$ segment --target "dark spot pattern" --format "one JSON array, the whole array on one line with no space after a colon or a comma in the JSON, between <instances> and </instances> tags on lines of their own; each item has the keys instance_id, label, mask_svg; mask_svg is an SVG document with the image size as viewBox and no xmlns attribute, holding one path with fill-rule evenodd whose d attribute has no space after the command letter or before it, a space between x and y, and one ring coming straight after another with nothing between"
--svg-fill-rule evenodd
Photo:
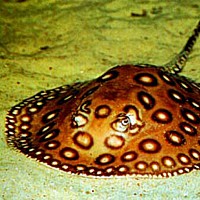
<instances>
[{"instance_id":1,"label":"dark spot pattern","mask_svg":"<svg viewBox=\"0 0 200 200\"><path fill-rule=\"evenodd\" d=\"M45 142L51 140L55 138L59 135L60 130L58 129L54 129L52 130L51 130L47 132L43 135L41 137L39 141L40 142Z\"/></svg>"},{"instance_id":2,"label":"dark spot pattern","mask_svg":"<svg viewBox=\"0 0 200 200\"><path fill-rule=\"evenodd\" d=\"M161 168L160 164L158 162L154 162L154 161L150 163L150 167L153 172L159 172Z\"/></svg>"},{"instance_id":3,"label":"dark spot pattern","mask_svg":"<svg viewBox=\"0 0 200 200\"><path fill-rule=\"evenodd\" d=\"M64 164L66 163L62 164L60 168L64 171L67 172L75 173L76 171L74 166L69 164Z\"/></svg>"},{"instance_id":4,"label":"dark spot pattern","mask_svg":"<svg viewBox=\"0 0 200 200\"><path fill-rule=\"evenodd\" d=\"M95 163L99 165L107 165L113 163L115 161L115 157L113 155L109 154L104 154L100 155L100 156L96 158Z\"/></svg>"},{"instance_id":5,"label":"dark spot pattern","mask_svg":"<svg viewBox=\"0 0 200 200\"><path fill-rule=\"evenodd\" d=\"M200 123L200 119L199 116L192 111L186 108L182 108L181 111L181 115L182 113L183 118L189 122L194 123L192 124L196 124Z\"/></svg>"},{"instance_id":6,"label":"dark spot pattern","mask_svg":"<svg viewBox=\"0 0 200 200\"><path fill-rule=\"evenodd\" d=\"M38 136L40 136L44 134L53 128L56 124L56 122L52 122L46 125L41 128L40 129L37 133Z\"/></svg>"},{"instance_id":7,"label":"dark spot pattern","mask_svg":"<svg viewBox=\"0 0 200 200\"><path fill-rule=\"evenodd\" d=\"M179 92L173 89L169 89L171 90L168 90L168 94L171 99L176 102L179 103L183 104L185 101L185 97Z\"/></svg>"},{"instance_id":8,"label":"dark spot pattern","mask_svg":"<svg viewBox=\"0 0 200 200\"><path fill-rule=\"evenodd\" d=\"M195 129L193 126L186 122L181 122L179 125L180 129L185 133L191 136L195 136L197 133L196 127Z\"/></svg>"},{"instance_id":9,"label":"dark spot pattern","mask_svg":"<svg viewBox=\"0 0 200 200\"><path fill-rule=\"evenodd\" d=\"M187 82L186 84L186 82L179 79L177 79L177 81L181 88L190 93L194 91L193 90Z\"/></svg>"},{"instance_id":10,"label":"dark spot pattern","mask_svg":"<svg viewBox=\"0 0 200 200\"><path fill-rule=\"evenodd\" d=\"M195 109L199 111L200 109L200 102L198 102L192 98L188 98L187 100L190 105Z\"/></svg>"},{"instance_id":11,"label":"dark spot pattern","mask_svg":"<svg viewBox=\"0 0 200 200\"><path fill-rule=\"evenodd\" d=\"M179 153L177 156L179 162L183 165L187 165L191 163L191 159L189 158L190 157L182 153Z\"/></svg>"},{"instance_id":12,"label":"dark spot pattern","mask_svg":"<svg viewBox=\"0 0 200 200\"><path fill-rule=\"evenodd\" d=\"M97 77L97 82L104 82L109 81L118 77L119 73L118 71L114 70L107 72L98 78Z\"/></svg>"},{"instance_id":13,"label":"dark spot pattern","mask_svg":"<svg viewBox=\"0 0 200 200\"><path fill-rule=\"evenodd\" d=\"M60 142L55 140L52 140L46 143L44 144L46 145L44 145L46 149L53 150L51 149L56 149L60 146Z\"/></svg>"},{"instance_id":14,"label":"dark spot pattern","mask_svg":"<svg viewBox=\"0 0 200 200\"><path fill-rule=\"evenodd\" d=\"M189 154L192 159L199 161L200 159L200 152L197 150L193 148L192 147L189 151Z\"/></svg>"},{"instance_id":15,"label":"dark spot pattern","mask_svg":"<svg viewBox=\"0 0 200 200\"><path fill-rule=\"evenodd\" d=\"M148 166L148 164L144 161L140 161L135 164L135 168L140 171L145 171Z\"/></svg>"},{"instance_id":16,"label":"dark spot pattern","mask_svg":"<svg viewBox=\"0 0 200 200\"><path fill-rule=\"evenodd\" d=\"M111 112L111 110L109 106L105 105L102 105L98 106L95 110L95 117L98 118L105 118L109 116Z\"/></svg>"},{"instance_id":17,"label":"dark spot pattern","mask_svg":"<svg viewBox=\"0 0 200 200\"><path fill-rule=\"evenodd\" d=\"M60 111L61 110L58 109L51 111L45 114L42 118L43 123L47 123L51 121L57 117Z\"/></svg>"},{"instance_id":18,"label":"dark spot pattern","mask_svg":"<svg viewBox=\"0 0 200 200\"><path fill-rule=\"evenodd\" d=\"M184 144L185 144L186 140L184 136L180 133L176 131L168 131L165 133L165 137L167 141L171 144L175 146L180 146Z\"/></svg>"},{"instance_id":19,"label":"dark spot pattern","mask_svg":"<svg viewBox=\"0 0 200 200\"><path fill-rule=\"evenodd\" d=\"M51 154L45 154L39 157L44 159L42 160L49 165L53 166L52 165L53 157Z\"/></svg>"},{"instance_id":20,"label":"dark spot pattern","mask_svg":"<svg viewBox=\"0 0 200 200\"><path fill-rule=\"evenodd\" d=\"M159 109L155 111L152 115L152 119L157 122L159 123L166 124L172 122L172 118L173 120L171 112L167 111L169 110L163 109Z\"/></svg>"},{"instance_id":21,"label":"dark spot pattern","mask_svg":"<svg viewBox=\"0 0 200 200\"><path fill-rule=\"evenodd\" d=\"M133 161L137 159L138 155L135 151L127 151L129 152L125 152L121 157L122 162L129 162Z\"/></svg>"},{"instance_id":22,"label":"dark spot pattern","mask_svg":"<svg viewBox=\"0 0 200 200\"><path fill-rule=\"evenodd\" d=\"M79 172L79 173L83 172L87 170L87 167L85 165L81 164L80 164L76 166L75 165L75 170Z\"/></svg>"},{"instance_id":23,"label":"dark spot pattern","mask_svg":"<svg viewBox=\"0 0 200 200\"><path fill-rule=\"evenodd\" d=\"M140 102L144 107L144 108L148 110L153 108L155 104L155 100L151 95L146 92L141 91L141 93L140 91L137 95L138 99Z\"/></svg>"},{"instance_id":24,"label":"dark spot pattern","mask_svg":"<svg viewBox=\"0 0 200 200\"><path fill-rule=\"evenodd\" d=\"M80 147L84 149L90 149L92 147L93 143L93 139L91 135L89 133L80 131L76 133L73 138L74 143Z\"/></svg>"},{"instance_id":25,"label":"dark spot pattern","mask_svg":"<svg viewBox=\"0 0 200 200\"><path fill-rule=\"evenodd\" d=\"M157 86L158 84L157 80L152 74L146 73L141 73L137 74L134 78L134 79L136 82L145 86Z\"/></svg>"},{"instance_id":26,"label":"dark spot pattern","mask_svg":"<svg viewBox=\"0 0 200 200\"><path fill-rule=\"evenodd\" d=\"M124 144L125 143L125 139L121 136L116 135L112 135L110 136L105 139L105 145L109 148L113 149L117 149L121 148Z\"/></svg>"},{"instance_id":27,"label":"dark spot pattern","mask_svg":"<svg viewBox=\"0 0 200 200\"><path fill-rule=\"evenodd\" d=\"M24 114L26 115L22 115L20 118L21 122L24 123L28 123L32 121L32 117L28 115Z\"/></svg>"},{"instance_id":28,"label":"dark spot pattern","mask_svg":"<svg viewBox=\"0 0 200 200\"><path fill-rule=\"evenodd\" d=\"M69 147L67 147L63 148L61 151L60 149L60 153L59 153L61 157L62 157L67 160L77 160L79 158L79 154L78 154L77 150L74 149Z\"/></svg>"},{"instance_id":29,"label":"dark spot pattern","mask_svg":"<svg viewBox=\"0 0 200 200\"><path fill-rule=\"evenodd\" d=\"M61 163L60 161L56 159L52 159L50 163L49 161L49 165L51 165L53 167L60 167Z\"/></svg>"},{"instance_id":30,"label":"dark spot pattern","mask_svg":"<svg viewBox=\"0 0 200 200\"><path fill-rule=\"evenodd\" d=\"M111 167L106 167L105 169L106 175L110 176L111 175L116 173L116 168L113 166L109 166Z\"/></svg>"},{"instance_id":31,"label":"dark spot pattern","mask_svg":"<svg viewBox=\"0 0 200 200\"><path fill-rule=\"evenodd\" d=\"M139 144L139 149L144 152L147 153L151 153L149 154L153 153L157 153L161 150L161 146L159 142L153 139L144 139L146 140L142 140Z\"/></svg>"},{"instance_id":32,"label":"dark spot pattern","mask_svg":"<svg viewBox=\"0 0 200 200\"><path fill-rule=\"evenodd\" d=\"M19 127L19 130L22 131L26 131L30 129L32 127L30 125L26 123L22 123Z\"/></svg>"},{"instance_id":33,"label":"dark spot pattern","mask_svg":"<svg viewBox=\"0 0 200 200\"><path fill-rule=\"evenodd\" d=\"M121 166L117 167L116 171L120 174L118 175L128 174L130 170L130 168L128 166L124 165L119 165Z\"/></svg>"},{"instance_id":34,"label":"dark spot pattern","mask_svg":"<svg viewBox=\"0 0 200 200\"><path fill-rule=\"evenodd\" d=\"M177 85L176 84L172 77L167 73L163 71L159 71L158 74L163 81L169 85L173 86Z\"/></svg>"},{"instance_id":35,"label":"dark spot pattern","mask_svg":"<svg viewBox=\"0 0 200 200\"><path fill-rule=\"evenodd\" d=\"M31 136L33 134L31 132L25 131L27 132L22 132L20 136L22 138L27 138Z\"/></svg>"},{"instance_id":36,"label":"dark spot pattern","mask_svg":"<svg viewBox=\"0 0 200 200\"><path fill-rule=\"evenodd\" d=\"M162 164L167 168L172 168L176 166L176 163L174 159L169 156L164 156L161 161L162 161Z\"/></svg>"}]
</instances>

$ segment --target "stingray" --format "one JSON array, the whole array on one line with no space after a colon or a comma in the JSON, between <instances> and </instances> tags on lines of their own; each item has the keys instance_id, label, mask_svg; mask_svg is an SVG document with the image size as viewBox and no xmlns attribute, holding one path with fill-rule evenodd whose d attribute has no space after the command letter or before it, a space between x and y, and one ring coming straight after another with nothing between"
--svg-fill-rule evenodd
<instances>
[{"instance_id":1,"label":"stingray","mask_svg":"<svg viewBox=\"0 0 200 200\"><path fill-rule=\"evenodd\" d=\"M180 53L168 63L162 66L156 66L148 64L130 64L114 67L95 79L63 86L49 90L42 91L31 97L24 100L10 109L6 117L6 132L8 144L27 156L47 165L64 171L73 174L99 177L120 176L165 177L175 176L200 169L200 84L179 74L186 63L200 32L200 21Z\"/></svg>"}]
</instances>

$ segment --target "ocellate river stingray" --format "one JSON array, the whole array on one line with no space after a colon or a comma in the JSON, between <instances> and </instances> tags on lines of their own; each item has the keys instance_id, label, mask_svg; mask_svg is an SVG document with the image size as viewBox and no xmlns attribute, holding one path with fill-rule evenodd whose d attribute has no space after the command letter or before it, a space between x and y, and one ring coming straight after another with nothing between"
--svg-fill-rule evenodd
<instances>
[{"instance_id":1,"label":"ocellate river stingray","mask_svg":"<svg viewBox=\"0 0 200 200\"><path fill-rule=\"evenodd\" d=\"M113 67L99 77L89 81L75 83L40 92L33 96L24 100L10 109L6 117L6 132L8 144L26 155L50 166L71 173L87 176L103 177L114 176L169 177L186 173L200 169L200 84L180 75L181 72L196 41L200 31L200 21L181 52L170 62L162 66L157 66L146 64L130 64Z\"/></svg>"}]
</instances>

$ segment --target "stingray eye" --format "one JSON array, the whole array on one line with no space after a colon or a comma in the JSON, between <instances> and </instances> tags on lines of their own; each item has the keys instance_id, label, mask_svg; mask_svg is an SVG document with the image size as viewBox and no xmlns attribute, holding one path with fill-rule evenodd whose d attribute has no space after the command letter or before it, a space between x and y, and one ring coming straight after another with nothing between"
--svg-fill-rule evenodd
<instances>
[{"instance_id":1,"label":"stingray eye","mask_svg":"<svg viewBox=\"0 0 200 200\"><path fill-rule=\"evenodd\" d=\"M130 120L129 117L125 117L125 118L121 120L121 125L124 126L128 126L130 124Z\"/></svg>"},{"instance_id":2,"label":"stingray eye","mask_svg":"<svg viewBox=\"0 0 200 200\"><path fill-rule=\"evenodd\" d=\"M144 125L144 123L139 117L136 112L128 112L126 113L120 113L117 117L117 118L111 125L114 130L118 132L124 133L127 132L133 135L137 134Z\"/></svg>"},{"instance_id":3,"label":"stingray eye","mask_svg":"<svg viewBox=\"0 0 200 200\"><path fill-rule=\"evenodd\" d=\"M130 123L130 118L128 116L124 115L116 117L119 118L112 123L112 127L115 131L122 132L126 132L129 127Z\"/></svg>"}]
</instances>

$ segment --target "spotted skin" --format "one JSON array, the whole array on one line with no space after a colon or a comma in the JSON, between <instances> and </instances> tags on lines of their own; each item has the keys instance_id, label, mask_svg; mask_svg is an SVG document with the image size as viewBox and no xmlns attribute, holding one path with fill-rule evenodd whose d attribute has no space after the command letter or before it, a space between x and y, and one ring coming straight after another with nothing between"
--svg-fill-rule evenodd
<instances>
[{"instance_id":1,"label":"spotted skin","mask_svg":"<svg viewBox=\"0 0 200 200\"><path fill-rule=\"evenodd\" d=\"M18 149L23 153L30 157L35 158L39 161L56 168L72 173L90 176L121 176L123 175L149 177L168 177L189 172L196 169L200 169L200 88L199 84L177 74L183 66L199 34L200 25L199 23L193 34L189 39L183 50L171 64L167 64L163 67L159 67L148 65L128 65L118 66L111 69L98 78L91 81L62 86L51 90L43 91L30 98L26 99L12 108L8 113L6 119L6 131L8 143Z\"/></svg>"}]
</instances>

